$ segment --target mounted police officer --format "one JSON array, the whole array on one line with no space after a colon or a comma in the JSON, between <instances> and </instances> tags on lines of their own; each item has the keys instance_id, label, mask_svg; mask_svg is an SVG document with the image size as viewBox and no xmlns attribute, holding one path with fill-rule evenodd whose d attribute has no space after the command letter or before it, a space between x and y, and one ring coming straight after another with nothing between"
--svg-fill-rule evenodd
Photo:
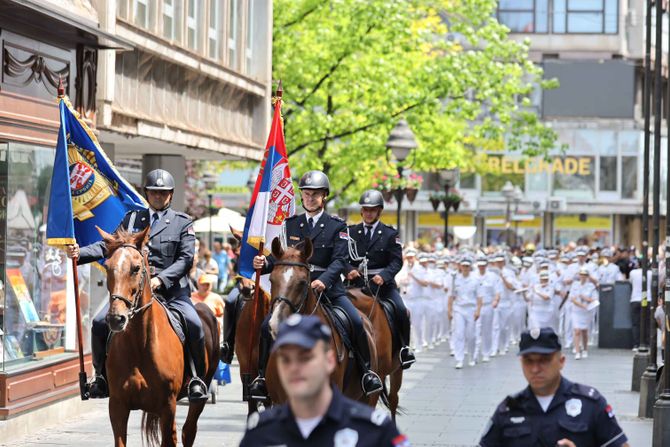
<instances>
[{"instance_id":1,"label":"mounted police officer","mask_svg":"<svg viewBox=\"0 0 670 447\"><path fill-rule=\"evenodd\" d=\"M350 246L349 255L349 262L346 267L347 274L346 278L357 286L369 288L370 292L381 299L392 301L395 313L394 318L395 334L399 329L400 361L404 369L409 368L416 360L414 354L409 347L410 335L410 318L394 279L403 266L402 249L397 230L380 222L381 215L384 208L384 201L380 191L371 189L364 192L359 201L363 222L349 227Z\"/></svg>"},{"instance_id":2,"label":"mounted police officer","mask_svg":"<svg viewBox=\"0 0 670 447\"><path fill-rule=\"evenodd\" d=\"M363 373L362 388L366 395L380 392L383 387L381 380L370 368L370 352L367 338L359 312L347 297L341 278L347 261L348 239L346 223L340 217L328 215L325 211L326 199L330 191L329 178L322 171L308 171L299 181L302 203L306 213L290 217L284 221L286 245L294 246L309 237L313 243L313 253L310 259L311 267L311 286L317 294L321 294L333 306L339 307L347 313L353 327L352 342L357 360ZM263 324L259 353L259 376L250 384L249 391L251 399L265 401L268 395L264 375L272 341L269 331L269 314ZM275 261L273 258L260 255L254 258L253 265L255 269L262 269L262 274L271 273Z\"/></svg>"},{"instance_id":3,"label":"mounted police officer","mask_svg":"<svg viewBox=\"0 0 670 447\"><path fill-rule=\"evenodd\" d=\"M178 312L186 322L187 342L187 351L194 363L195 376L188 385L188 396L191 401L204 400L208 398L207 387L201 379L205 373L204 333L200 319L190 299L190 290L187 276L192 266L195 246L195 234L191 219L187 214L176 211L170 208L175 186L174 179L170 173L162 169L157 169L148 173L145 179L144 192L151 208L145 210L128 212L118 228L134 233L144 230L147 226L151 226L149 243L147 245L151 277L151 287L154 293L163 299L169 309ZM91 397L96 398L108 397L108 388L105 375L106 347L110 332L105 319L109 305L107 305L93 318L92 329L92 360L95 371L95 375L90 385ZM106 256L104 240L81 248L76 244L68 247L68 256L77 258L80 265L104 259Z\"/></svg>"},{"instance_id":4,"label":"mounted police officer","mask_svg":"<svg viewBox=\"0 0 670 447\"><path fill-rule=\"evenodd\" d=\"M628 446L626 436L617 422L612 408L594 387L571 382L562 376L561 371L565 363L565 357L561 352L561 345L555 332L550 328L534 328L522 333L519 345L522 369L529 386L522 391L509 396L497 407L479 444L480 447L546 446L581 447L599 446L620 447Z\"/></svg>"}]
</instances>

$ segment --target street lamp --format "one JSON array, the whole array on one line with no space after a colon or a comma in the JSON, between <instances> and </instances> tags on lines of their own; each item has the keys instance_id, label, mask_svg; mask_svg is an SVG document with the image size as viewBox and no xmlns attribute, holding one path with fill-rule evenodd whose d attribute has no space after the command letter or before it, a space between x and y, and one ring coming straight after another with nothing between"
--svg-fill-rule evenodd
<instances>
[{"instance_id":1,"label":"street lamp","mask_svg":"<svg viewBox=\"0 0 670 447\"><path fill-rule=\"evenodd\" d=\"M518 185L514 187L514 194L513 199L515 206L515 211L514 209L515 216L514 223L515 227L514 232L514 245L517 246L519 245L518 240L518 213L519 205L523 197L523 192Z\"/></svg>"},{"instance_id":2,"label":"street lamp","mask_svg":"<svg viewBox=\"0 0 670 447\"><path fill-rule=\"evenodd\" d=\"M212 208L213 190L217 183L217 178L214 174L210 173L203 174L203 181L207 192L208 200L208 207L209 227L209 231L208 236L209 244L208 249L211 250L213 249L213 239L212 222L213 206Z\"/></svg>"},{"instance_id":3,"label":"street lamp","mask_svg":"<svg viewBox=\"0 0 670 447\"><path fill-rule=\"evenodd\" d=\"M515 189L510 180L506 181L506 182L501 190L501 192L506 202L505 229L506 227L506 242L509 248L511 246L510 233L510 205L514 198L515 193Z\"/></svg>"},{"instance_id":4,"label":"street lamp","mask_svg":"<svg viewBox=\"0 0 670 447\"><path fill-rule=\"evenodd\" d=\"M449 248L448 229L448 225L449 211L451 206L454 206L455 212L458 206L459 205L452 203L449 199L450 189L458 183L459 177L459 168L453 168L439 171L439 175L443 183L445 195L444 206L445 204L444 231L444 243L446 248Z\"/></svg>"},{"instance_id":5,"label":"street lamp","mask_svg":"<svg viewBox=\"0 0 670 447\"><path fill-rule=\"evenodd\" d=\"M417 147L415 137L406 120L401 119L390 132L386 145L387 149L390 150L397 162L396 167L401 180L403 176L403 163L406 159L411 151ZM401 227L400 223L401 213L401 203L406 189L399 187L393 192L397 201L397 230L400 237L401 233Z\"/></svg>"}]
</instances>

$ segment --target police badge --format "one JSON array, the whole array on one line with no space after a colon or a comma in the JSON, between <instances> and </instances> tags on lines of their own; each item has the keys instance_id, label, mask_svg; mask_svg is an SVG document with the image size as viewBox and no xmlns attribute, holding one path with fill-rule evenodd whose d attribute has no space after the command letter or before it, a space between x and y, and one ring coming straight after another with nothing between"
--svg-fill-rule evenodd
<instances>
[{"instance_id":1,"label":"police badge","mask_svg":"<svg viewBox=\"0 0 670 447\"><path fill-rule=\"evenodd\" d=\"M358 441L359 436L357 431L350 428L346 428L336 432L334 439L334 447L355 447Z\"/></svg>"},{"instance_id":2,"label":"police badge","mask_svg":"<svg viewBox=\"0 0 670 447\"><path fill-rule=\"evenodd\" d=\"M567 415L572 416L570 417L575 417L581 414L582 408L582 403L580 399L573 398L566 401L565 406L566 411Z\"/></svg>"}]
</instances>

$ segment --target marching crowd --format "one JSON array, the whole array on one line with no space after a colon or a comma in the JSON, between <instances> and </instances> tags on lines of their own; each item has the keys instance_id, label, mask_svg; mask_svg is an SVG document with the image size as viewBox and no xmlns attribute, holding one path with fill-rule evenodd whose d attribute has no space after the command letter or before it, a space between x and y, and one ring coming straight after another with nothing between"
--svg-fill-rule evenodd
<instances>
[{"instance_id":1,"label":"marching crowd","mask_svg":"<svg viewBox=\"0 0 670 447\"><path fill-rule=\"evenodd\" d=\"M642 271L636 258L628 256L628 250L592 250L585 246L568 245L563 249L535 249L529 244L523 252L517 250L513 252L490 248L476 251L465 250L418 250L411 244L404 252L404 265L397 278L405 302L412 315L412 341L416 353L448 341L457 369L462 368L467 358L469 366L475 366L477 362L489 362L494 356L506 354L512 344L517 344L523 331L527 329L551 327L563 340L564 346L572 349L576 360L588 358L588 347L596 340L598 329L599 286L613 284L618 280L628 280L632 282L631 311L635 349L639 343L639 316L642 286ZM656 310L662 314L662 306Z\"/></svg>"}]
</instances>

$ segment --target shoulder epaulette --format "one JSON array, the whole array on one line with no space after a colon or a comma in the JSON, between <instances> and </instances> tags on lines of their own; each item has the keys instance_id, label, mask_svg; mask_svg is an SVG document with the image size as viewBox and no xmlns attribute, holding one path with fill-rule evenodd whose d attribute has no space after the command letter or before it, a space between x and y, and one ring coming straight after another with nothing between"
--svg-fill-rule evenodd
<instances>
[{"instance_id":1,"label":"shoulder epaulette","mask_svg":"<svg viewBox=\"0 0 670 447\"><path fill-rule=\"evenodd\" d=\"M585 397L594 400L599 400L601 397L600 393L594 388L590 386L576 383L573 383L569 390L570 393Z\"/></svg>"},{"instance_id":2,"label":"shoulder epaulette","mask_svg":"<svg viewBox=\"0 0 670 447\"><path fill-rule=\"evenodd\" d=\"M190 220L193 218L188 214L184 212L176 211L175 213L176 215L187 219Z\"/></svg>"},{"instance_id":3,"label":"shoulder epaulette","mask_svg":"<svg viewBox=\"0 0 670 447\"><path fill-rule=\"evenodd\" d=\"M380 409L374 409L359 403L353 404L349 409L350 414L352 418L369 422L374 425L381 426L385 423L390 420L390 416L388 412Z\"/></svg>"},{"instance_id":4,"label":"shoulder epaulette","mask_svg":"<svg viewBox=\"0 0 670 447\"><path fill-rule=\"evenodd\" d=\"M285 221L296 219L299 215L297 214L295 214L291 216L286 218Z\"/></svg>"},{"instance_id":5,"label":"shoulder epaulette","mask_svg":"<svg viewBox=\"0 0 670 447\"><path fill-rule=\"evenodd\" d=\"M342 218L337 215L332 215L331 213L330 217L334 220L341 222L345 222L343 218Z\"/></svg>"}]
</instances>

